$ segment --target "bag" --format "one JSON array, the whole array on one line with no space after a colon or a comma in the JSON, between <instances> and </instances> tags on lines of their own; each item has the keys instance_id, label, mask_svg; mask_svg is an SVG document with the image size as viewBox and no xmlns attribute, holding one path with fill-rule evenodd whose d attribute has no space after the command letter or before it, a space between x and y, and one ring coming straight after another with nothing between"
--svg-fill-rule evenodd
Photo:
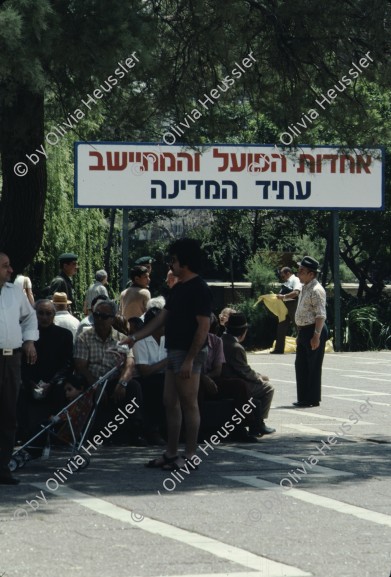
<instances>
[{"instance_id":1,"label":"bag","mask_svg":"<svg viewBox=\"0 0 391 577\"><path fill-rule=\"evenodd\" d=\"M284 295L289 293L293 291L288 287L284 285L282 285L280 290L279 293L280 294Z\"/></svg>"}]
</instances>

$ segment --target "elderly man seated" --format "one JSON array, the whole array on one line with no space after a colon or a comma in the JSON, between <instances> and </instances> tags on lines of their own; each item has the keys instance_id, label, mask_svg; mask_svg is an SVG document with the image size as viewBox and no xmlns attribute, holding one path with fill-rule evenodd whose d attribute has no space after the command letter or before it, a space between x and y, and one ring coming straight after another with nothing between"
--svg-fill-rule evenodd
<instances>
[{"instance_id":1,"label":"elderly man seated","mask_svg":"<svg viewBox=\"0 0 391 577\"><path fill-rule=\"evenodd\" d=\"M117 310L117 306L114 301L107 300L98 302L95 306L93 312L94 325L90 328L85 329L76 339L74 353L75 370L84 377L90 386L118 364L118 345L124 337L113 328L113 324ZM140 383L132 379L134 364L133 352L129 351L124 365L118 377L111 378L106 389L107 395L98 409L94 430L101 433L104 437L105 426L119 409L131 402L138 409L131 415L115 436L137 446L142 446L147 444L141 435L143 425L142 416L142 400ZM112 437L111 432L106 438Z\"/></svg>"},{"instance_id":2,"label":"elderly man seated","mask_svg":"<svg viewBox=\"0 0 391 577\"><path fill-rule=\"evenodd\" d=\"M225 360L222 371L222 376L228 378L234 377L239 378L246 382L250 395L261 402L261 410L260 421L258 424L258 430L254 431L254 434L265 435L274 433L276 429L266 426L265 421L268 416L274 393L274 389L267 376L260 375L253 370L248 363L246 351L241 343L244 341L247 334L248 326L245 315L239 312L235 313L231 313L225 326L227 330L222 336L223 345Z\"/></svg>"},{"instance_id":3,"label":"elderly man seated","mask_svg":"<svg viewBox=\"0 0 391 577\"><path fill-rule=\"evenodd\" d=\"M50 416L58 412L66 403L63 387L64 379L72 372L73 354L73 340L72 333L67 329L55 325L54 321L56 310L52 301L47 299L37 300L35 307L38 321L39 339L35 344L37 355L37 362L33 365L27 363L25 359L22 364L22 387L18 405L19 437L26 441L38 431L42 423ZM38 445L40 446L45 443L44 439Z\"/></svg>"}]
</instances>

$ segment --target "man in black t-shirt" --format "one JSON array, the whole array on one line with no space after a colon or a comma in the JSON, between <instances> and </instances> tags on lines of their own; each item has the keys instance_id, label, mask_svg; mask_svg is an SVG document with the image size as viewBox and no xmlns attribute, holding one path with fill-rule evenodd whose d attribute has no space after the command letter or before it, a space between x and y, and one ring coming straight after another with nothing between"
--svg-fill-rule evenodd
<instances>
[{"instance_id":1,"label":"man in black t-shirt","mask_svg":"<svg viewBox=\"0 0 391 577\"><path fill-rule=\"evenodd\" d=\"M146 463L148 467L162 468L166 470L175 470L185 465L187 461L192 461L191 467L195 468L193 460L196 451L200 417L197 399L201 369L207 354L207 337L210 325L210 315L212 311L212 299L210 291L206 283L198 274L201 263L201 250L197 240L184 238L176 241L169 247L170 261L170 268L179 281L171 289L165 307L159 315L146 326L129 337L125 342L132 346L136 341L144 338L163 325L165 325L165 340L168 353L168 361L165 375L164 402L166 408L168 439L167 449L163 456ZM177 455L182 419L182 413L185 422L186 434L185 454L181 457Z\"/></svg>"}]
</instances>

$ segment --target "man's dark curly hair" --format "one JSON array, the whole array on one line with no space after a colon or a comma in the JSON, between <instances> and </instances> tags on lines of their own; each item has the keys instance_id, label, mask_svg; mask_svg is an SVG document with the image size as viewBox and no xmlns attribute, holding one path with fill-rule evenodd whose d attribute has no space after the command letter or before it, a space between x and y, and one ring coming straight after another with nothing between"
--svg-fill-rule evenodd
<instances>
[{"instance_id":1,"label":"man's dark curly hair","mask_svg":"<svg viewBox=\"0 0 391 577\"><path fill-rule=\"evenodd\" d=\"M173 242L169 247L168 251L170 256L176 256L181 266L186 266L193 272L198 274L201 268L202 262L202 250L199 243L196 239L188 238L182 238Z\"/></svg>"}]
</instances>

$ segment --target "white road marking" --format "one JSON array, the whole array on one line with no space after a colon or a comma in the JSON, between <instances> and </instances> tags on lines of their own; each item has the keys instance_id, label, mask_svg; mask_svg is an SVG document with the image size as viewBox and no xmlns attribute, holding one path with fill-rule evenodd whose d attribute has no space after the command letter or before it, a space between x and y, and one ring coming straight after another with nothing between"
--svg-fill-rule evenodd
<instances>
[{"instance_id":1,"label":"white road marking","mask_svg":"<svg viewBox=\"0 0 391 577\"><path fill-rule=\"evenodd\" d=\"M302 466L303 461L285 457L273 455L255 450L251 449L247 450L234 447L220 446L218 447L223 451L227 451L248 456L249 454L256 459L265 460L293 468L292 467ZM316 465L313 471L311 470L310 474L313 475L325 477L347 477L354 476L354 473L349 472L322 466L320 465ZM317 454L315 447L310 454Z\"/></svg>"},{"instance_id":2,"label":"white road marking","mask_svg":"<svg viewBox=\"0 0 391 577\"><path fill-rule=\"evenodd\" d=\"M330 398L335 399L358 403L365 403L365 400L359 399L355 399L350 397L335 395L326 395L326 398ZM370 401L372 405L387 406L391 406L391 404L389 403L377 402L372 400Z\"/></svg>"},{"instance_id":3,"label":"white road marking","mask_svg":"<svg viewBox=\"0 0 391 577\"><path fill-rule=\"evenodd\" d=\"M354 388L337 386L327 385L322 385L322 388L330 388L340 390L344 390L357 392L362 394L386 396L391 395L391 393L374 391L372 390L366 390Z\"/></svg>"},{"instance_id":4,"label":"white road marking","mask_svg":"<svg viewBox=\"0 0 391 577\"><path fill-rule=\"evenodd\" d=\"M173 575L168 576L171 577L257 577L261 574L257 571L258 572L254 572L248 573L250 572L236 573L238 572L232 573L228 573L220 574L216 573L208 574L201 573L195 574L191 574ZM284 574L280 574L280 577L285 577L285 572ZM264 575L266 577L266 573L261 575ZM307 575L309 575L308 572Z\"/></svg>"},{"instance_id":5,"label":"white road marking","mask_svg":"<svg viewBox=\"0 0 391 577\"><path fill-rule=\"evenodd\" d=\"M327 431L305 425L297 424L282 424L281 427L292 429L305 434L314 434L322 436L328 436L335 435L335 431ZM345 434L343 438L349 441L349 437L353 435Z\"/></svg>"},{"instance_id":6,"label":"white road marking","mask_svg":"<svg viewBox=\"0 0 391 577\"><path fill-rule=\"evenodd\" d=\"M307 415L315 418L322 419L339 422L348 422L348 418L342 418L334 417L330 415L329 416L325 415L321 415L317 413L312 412L301 409L294 409L276 408L275 411L288 412L294 414ZM376 423L374 423L360 420L360 425L372 425Z\"/></svg>"},{"instance_id":7,"label":"white road marking","mask_svg":"<svg viewBox=\"0 0 391 577\"><path fill-rule=\"evenodd\" d=\"M256 488L269 490L278 491L285 496L300 500L313 505L336 511L336 512L349 515L384 526L391 527L391 516L381 513L346 503L345 502L318 495L301 489L292 488L288 490L282 489L281 486L259 478L255 476L223 476L225 478L239 482Z\"/></svg>"},{"instance_id":8,"label":"white road marking","mask_svg":"<svg viewBox=\"0 0 391 577\"><path fill-rule=\"evenodd\" d=\"M388 376L389 378L389 373L384 373L378 372L374 373L374 371L358 370L352 369L355 371L353 372L362 373L379 376ZM351 368L350 370L352 370Z\"/></svg>"},{"instance_id":9,"label":"white road marking","mask_svg":"<svg viewBox=\"0 0 391 577\"><path fill-rule=\"evenodd\" d=\"M385 382L390 383L391 378L386 379L374 377L362 376L354 374L345 374L342 376L349 378L362 379L368 381Z\"/></svg>"},{"instance_id":10,"label":"white road marking","mask_svg":"<svg viewBox=\"0 0 391 577\"><path fill-rule=\"evenodd\" d=\"M109 502L69 488L61 485L54 494L72 501L79 505L97 513L136 527L141 530L180 542L218 557L256 571L258 573L235 573L242 577L246 575L253 577L310 577L311 574L291 566L256 555L250 552L203 535L179 528L169 524L146 517L140 522L133 521L132 512ZM43 490L47 488L43 483L33 483L37 488ZM230 577L230 572L225 576Z\"/></svg>"}]
</instances>

